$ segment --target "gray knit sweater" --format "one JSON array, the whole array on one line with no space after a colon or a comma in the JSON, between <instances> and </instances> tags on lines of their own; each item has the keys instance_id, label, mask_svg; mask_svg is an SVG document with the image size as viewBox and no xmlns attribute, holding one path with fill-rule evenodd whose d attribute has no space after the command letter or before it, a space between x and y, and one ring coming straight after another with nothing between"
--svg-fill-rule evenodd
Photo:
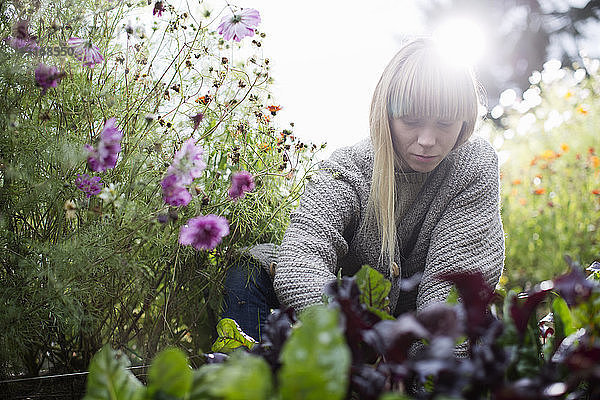
<instances>
[{"instance_id":1,"label":"gray knit sweater","mask_svg":"<svg viewBox=\"0 0 600 400\"><path fill-rule=\"evenodd\" d=\"M401 215L398 233L403 249L397 243L395 261L400 268L399 276L390 273L389 265L378 263L381 243L375 223L363 235L356 233L365 215L371 181L374 155L370 138L366 138L355 144L335 150L327 161L320 161L321 168L306 185L298 207L291 215L290 222L280 246L270 243L259 244L242 250L258 259L263 267L275 266L274 289L281 303L292 306L299 311L310 305L321 301L323 286L335 277L340 267L344 275L354 274L362 265L367 264L384 274L392 283L390 302L392 313L396 316L405 311L419 310L432 302L445 301L452 285L434 278L437 274L449 271L480 271L491 286L495 287L503 270L505 251L504 234L500 213L500 184L498 158L496 152L487 140L473 136L469 141L454 150L431 172L420 176L426 179L410 206ZM412 292L400 292L398 282L409 277L416 273L423 273L421 283ZM410 181L398 171L396 175L396 186L401 192ZM419 183L418 175L412 177L412 183Z\"/></svg>"}]
</instances>

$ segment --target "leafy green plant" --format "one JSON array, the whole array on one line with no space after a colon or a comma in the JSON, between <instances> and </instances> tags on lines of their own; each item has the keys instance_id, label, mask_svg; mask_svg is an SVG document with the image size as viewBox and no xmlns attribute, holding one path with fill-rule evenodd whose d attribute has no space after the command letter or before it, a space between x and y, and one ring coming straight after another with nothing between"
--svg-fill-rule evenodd
<instances>
[{"instance_id":1,"label":"leafy green plant","mask_svg":"<svg viewBox=\"0 0 600 400\"><path fill-rule=\"evenodd\" d=\"M291 308L276 310L269 316L263 341L248 348L241 346L227 354L215 353L206 355L207 364L194 371L195 378L189 391L178 398L229 399L304 399L308 398L355 399L538 399L571 398L594 399L600 394L597 365L600 360L599 326L597 320L600 313L600 263L594 263L588 269L592 273L587 277L578 264L567 257L571 270L551 281L544 281L529 293L508 292L504 298L490 288L478 273L451 273L439 277L455 284L463 301L455 304L437 303L416 314L406 313L395 319L381 318L361 301L383 293L374 289L373 282L379 281L378 272L365 267L360 275L331 282L325 289L330 300L328 305L316 305L304 311L297 320ZM536 312L548 299L553 312L539 321ZM465 336L469 338L467 353L462 355L456 344ZM98 379L89 379L89 385L97 385ZM131 383L132 391L139 386Z\"/></svg>"}]
</instances>

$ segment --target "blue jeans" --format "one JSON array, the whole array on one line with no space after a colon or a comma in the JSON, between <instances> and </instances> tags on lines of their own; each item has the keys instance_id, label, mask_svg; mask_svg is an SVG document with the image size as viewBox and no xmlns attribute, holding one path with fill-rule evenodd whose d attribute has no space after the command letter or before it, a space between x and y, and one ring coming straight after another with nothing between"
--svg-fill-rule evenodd
<instances>
[{"instance_id":1,"label":"blue jeans","mask_svg":"<svg viewBox=\"0 0 600 400\"><path fill-rule=\"evenodd\" d=\"M280 308L280 304L274 292L272 280L269 273L254 259L248 256L244 256L227 268L224 284L224 296L223 300L224 310L220 318L230 318L236 321L243 331L258 341L261 341L261 333L264 329L265 322L272 309Z\"/></svg>"}]
</instances>

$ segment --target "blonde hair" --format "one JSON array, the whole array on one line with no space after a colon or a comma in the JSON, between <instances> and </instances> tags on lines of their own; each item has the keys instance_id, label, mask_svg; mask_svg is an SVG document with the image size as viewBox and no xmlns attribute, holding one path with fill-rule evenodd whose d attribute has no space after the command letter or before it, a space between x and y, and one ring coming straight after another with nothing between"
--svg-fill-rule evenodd
<instances>
[{"instance_id":1,"label":"blonde hair","mask_svg":"<svg viewBox=\"0 0 600 400\"><path fill-rule=\"evenodd\" d=\"M480 97L483 93L470 68L446 62L432 39L423 37L411 40L402 47L387 65L374 91L370 111L370 135L374 150L374 162L371 186L365 218L359 230L363 230L372 219L376 219L378 230L383 243L380 252L380 261L387 259L389 263L390 275L393 274L397 226L396 209L395 204L396 194L394 170L396 164L403 174L400 164L395 163L396 158L392 143L390 120L405 116L428 117L449 120L463 120L462 126L454 148L463 144L471 137L477 120Z\"/></svg>"}]
</instances>

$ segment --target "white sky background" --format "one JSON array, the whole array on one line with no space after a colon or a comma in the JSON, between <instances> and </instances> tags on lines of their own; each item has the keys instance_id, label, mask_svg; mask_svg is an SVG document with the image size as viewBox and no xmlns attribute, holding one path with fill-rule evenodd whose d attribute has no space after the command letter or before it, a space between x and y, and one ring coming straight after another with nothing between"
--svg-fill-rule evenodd
<instances>
[{"instance_id":1,"label":"white sky background","mask_svg":"<svg viewBox=\"0 0 600 400\"><path fill-rule=\"evenodd\" d=\"M417 12L412 1L400 0L373 0L368 3L355 1L311 0L300 1L262 0L238 0L233 3L241 7L256 8L259 12L262 20L257 29L267 35L262 41L263 55L270 59L271 71L274 81L271 93L282 108L274 119L280 128L288 128L290 121L294 122L294 134L304 141L311 141L318 145L326 141L328 147L319 153L320 158L326 158L334 149L357 142L368 135L368 119L371 96L383 69L398 49L399 35L403 33L418 33L421 25L417 18ZM218 1L213 0L210 4L219 5Z\"/></svg>"},{"instance_id":2,"label":"white sky background","mask_svg":"<svg viewBox=\"0 0 600 400\"><path fill-rule=\"evenodd\" d=\"M300 140L317 144L327 142L327 148L319 152L318 159L327 158L335 148L353 144L369 135L368 121L371 98L375 87L384 68L399 48L402 35L425 33L424 23L416 6L417 0L372 0L368 2L353 0L312 0L296 1L274 0L231 0L232 5L257 9L262 17L257 29L267 35L261 42L262 56L269 59L274 83L271 87L274 104L283 106L274 119L275 125L282 129L289 128L289 123L294 122L294 133ZM211 19L216 18L210 28L216 30L222 17L230 12L222 9L227 5L226 0L206 0L198 3L194 0L171 0L171 4L188 3L195 9L203 10L207 6L212 12ZM583 6L588 0L558 0L552 4L570 3L577 6ZM149 22L153 19L151 12L154 2L141 17ZM245 47L253 51L257 49L249 44L255 37L244 37ZM236 62L247 57L236 49L232 55ZM231 49L226 49L219 55L231 58Z\"/></svg>"}]
</instances>

